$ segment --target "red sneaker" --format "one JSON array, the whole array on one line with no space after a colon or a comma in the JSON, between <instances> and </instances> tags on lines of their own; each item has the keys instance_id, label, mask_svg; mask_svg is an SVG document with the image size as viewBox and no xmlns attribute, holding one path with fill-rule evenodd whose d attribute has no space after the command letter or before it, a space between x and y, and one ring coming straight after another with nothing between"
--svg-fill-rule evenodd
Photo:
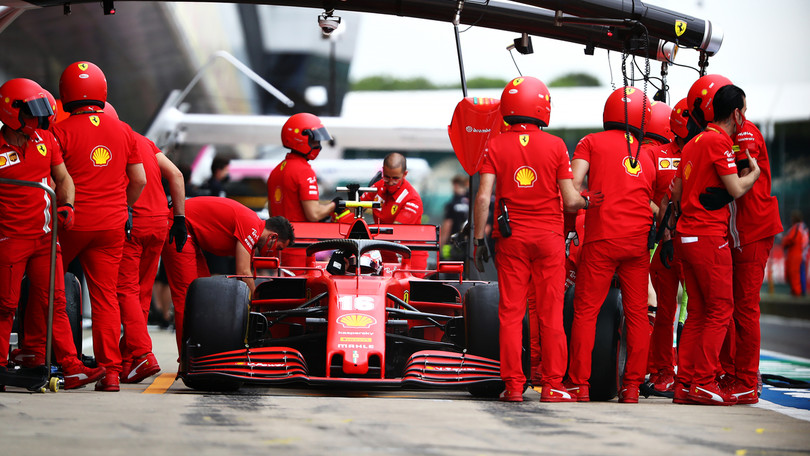
<instances>
[{"instance_id":1,"label":"red sneaker","mask_svg":"<svg viewBox=\"0 0 810 456\"><path fill-rule=\"evenodd\" d=\"M153 375L157 374L161 370L153 353L150 352L140 358L133 360L128 370L122 370L120 377L120 381L123 383L137 383Z\"/></svg>"},{"instance_id":2,"label":"red sneaker","mask_svg":"<svg viewBox=\"0 0 810 456\"><path fill-rule=\"evenodd\" d=\"M717 383L717 381L702 385L692 385L689 389L688 398L696 403L706 405L723 405L725 406L737 404L737 398L729 393L721 389Z\"/></svg>"},{"instance_id":3,"label":"red sneaker","mask_svg":"<svg viewBox=\"0 0 810 456\"><path fill-rule=\"evenodd\" d=\"M639 399L639 385L623 385L619 392L619 403L638 403Z\"/></svg>"},{"instance_id":4,"label":"red sneaker","mask_svg":"<svg viewBox=\"0 0 810 456\"><path fill-rule=\"evenodd\" d=\"M104 376L96 383L95 388L96 391L114 392L118 392L120 390L119 379L119 372L113 371L107 371Z\"/></svg>"},{"instance_id":5,"label":"red sneaker","mask_svg":"<svg viewBox=\"0 0 810 456\"><path fill-rule=\"evenodd\" d=\"M44 356L40 356L29 350L23 348L19 348L11 351L9 356L9 360L18 366L26 368L31 368L43 365L45 364Z\"/></svg>"},{"instance_id":6,"label":"red sneaker","mask_svg":"<svg viewBox=\"0 0 810 456\"><path fill-rule=\"evenodd\" d=\"M79 388L92 382L94 382L100 379L105 375L106 369L103 367L89 368L79 363L74 367L64 369L64 388L66 390Z\"/></svg>"},{"instance_id":7,"label":"red sneaker","mask_svg":"<svg viewBox=\"0 0 810 456\"><path fill-rule=\"evenodd\" d=\"M675 383L674 375L665 369L661 369L657 375L655 381L651 381L653 389L660 393L673 392L673 388Z\"/></svg>"},{"instance_id":8,"label":"red sneaker","mask_svg":"<svg viewBox=\"0 0 810 456\"><path fill-rule=\"evenodd\" d=\"M729 391L736 399L736 404L754 404L758 403L759 398L757 394L757 390L756 386L746 387L738 381L732 385Z\"/></svg>"},{"instance_id":9,"label":"red sneaker","mask_svg":"<svg viewBox=\"0 0 810 456\"><path fill-rule=\"evenodd\" d=\"M578 402L589 402L589 384L579 385L575 385L569 381L564 382L564 385L568 392L572 394L576 398Z\"/></svg>"},{"instance_id":10,"label":"red sneaker","mask_svg":"<svg viewBox=\"0 0 810 456\"><path fill-rule=\"evenodd\" d=\"M504 390L499 397L499 401L506 402L523 402L523 395L522 391L516 391Z\"/></svg>"},{"instance_id":11,"label":"red sneaker","mask_svg":"<svg viewBox=\"0 0 810 456\"><path fill-rule=\"evenodd\" d=\"M577 402L577 397L567 390L567 388L561 384L553 384L545 383L542 387L540 402Z\"/></svg>"},{"instance_id":12,"label":"red sneaker","mask_svg":"<svg viewBox=\"0 0 810 456\"><path fill-rule=\"evenodd\" d=\"M674 393L673 399L673 403L680 404L690 404L695 403L688 397L689 391L689 386L682 383L675 383L673 387Z\"/></svg>"}]
</instances>

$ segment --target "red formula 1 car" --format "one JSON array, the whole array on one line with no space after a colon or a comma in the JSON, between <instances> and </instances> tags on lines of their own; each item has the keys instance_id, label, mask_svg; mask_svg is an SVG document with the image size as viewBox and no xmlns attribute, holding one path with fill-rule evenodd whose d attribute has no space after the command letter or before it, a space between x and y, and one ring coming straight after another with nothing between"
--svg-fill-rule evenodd
<instances>
[{"instance_id":1,"label":"red formula 1 car","mask_svg":"<svg viewBox=\"0 0 810 456\"><path fill-rule=\"evenodd\" d=\"M410 266L411 250L438 250L438 228L432 225L369 225L359 216L353 224L325 223L295 223L296 246L306 246L307 267L286 268L274 258L254 258L254 269L275 269L278 274L264 277L251 297L247 285L235 277L198 278L189 287L179 376L189 388L208 390L233 390L244 384L272 385L298 382L309 385L335 385L341 387L421 387L466 388L475 396L496 397L504 387L499 375L498 346L497 284L461 280L464 265L460 262L439 262L435 271L413 271ZM437 277L453 274L455 281L415 277L422 272Z\"/></svg>"}]
</instances>

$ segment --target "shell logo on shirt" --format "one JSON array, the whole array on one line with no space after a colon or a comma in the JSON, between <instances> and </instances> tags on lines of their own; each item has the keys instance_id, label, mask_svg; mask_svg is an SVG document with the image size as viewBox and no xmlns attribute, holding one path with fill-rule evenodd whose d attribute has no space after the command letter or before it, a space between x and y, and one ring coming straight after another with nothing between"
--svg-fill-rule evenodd
<instances>
[{"instance_id":1,"label":"shell logo on shirt","mask_svg":"<svg viewBox=\"0 0 810 456\"><path fill-rule=\"evenodd\" d=\"M397 204L393 204L391 207L391 215L394 215L397 211L399 207Z\"/></svg>"},{"instance_id":2,"label":"shell logo on shirt","mask_svg":"<svg viewBox=\"0 0 810 456\"><path fill-rule=\"evenodd\" d=\"M43 144L38 144L37 147L37 149L42 156L47 156L47 147Z\"/></svg>"},{"instance_id":3,"label":"shell logo on shirt","mask_svg":"<svg viewBox=\"0 0 810 456\"><path fill-rule=\"evenodd\" d=\"M678 168L680 162L680 158L658 157L658 170L674 170Z\"/></svg>"},{"instance_id":4,"label":"shell logo on shirt","mask_svg":"<svg viewBox=\"0 0 810 456\"><path fill-rule=\"evenodd\" d=\"M631 176L636 177L641 174L642 169L641 168L640 161L634 160L629 156L624 158L622 162L626 172Z\"/></svg>"},{"instance_id":5,"label":"shell logo on shirt","mask_svg":"<svg viewBox=\"0 0 810 456\"><path fill-rule=\"evenodd\" d=\"M690 176L692 169L692 163L690 162L688 162L683 172L683 174L684 180L688 180Z\"/></svg>"},{"instance_id":6,"label":"shell logo on shirt","mask_svg":"<svg viewBox=\"0 0 810 456\"><path fill-rule=\"evenodd\" d=\"M91 159L94 166L99 167L104 167L108 165L112 157L110 150L104 146L96 146L91 153Z\"/></svg>"},{"instance_id":7,"label":"shell logo on shirt","mask_svg":"<svg viewBox=\"0 0 810 456\"><path fill-rule=\"evenodd\" d=\"M100 123L100 120L98 116L94 115L93 115L89 117L90 122L95 126L98 127Z\"/></svg>"},{"instance_id":8,"label":"shell logo on shirt","mask_svg":"<svg viewBox=\"0 0 810 456\"><path fill-rule=\"evenodd\" d=\"M522 166L516 171L514 175L514 179L518 185L519 188L525 188L532 187L537 178L536 172L532 168L528 166Z\"/></svg>"},{"instance_id":9,"label":"shell logo on shirt","mask_svg":"<svg viewBox=\"0 0 810 456\"><path fill-rule=\"evenodd\" d=\"M11 151L6 153L0 154L0 169L15 165L20 163L19 157L16 152Z\"/></svg>"},{"instance_id":10,"label":"shell logo on shirt","mask_svg":"<svg viewBox=\"0 0 810 456\"><path fill-rule=\"evenodd\" d=\"M525 147L528 145L529 141L530 138L528 134L520 134L519 137L520 144Z\"/></svg>"}]
</instances>

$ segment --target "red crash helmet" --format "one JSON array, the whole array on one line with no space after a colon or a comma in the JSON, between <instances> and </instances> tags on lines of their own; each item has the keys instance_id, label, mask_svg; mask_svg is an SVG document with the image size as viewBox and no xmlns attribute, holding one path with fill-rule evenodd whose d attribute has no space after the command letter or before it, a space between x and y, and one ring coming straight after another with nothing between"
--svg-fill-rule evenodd
<instances>
[{"instance_id":1,"label":"red crash helmet","mask_svg":"<svg viewBox=\"0 0 810 456\"><path fill-rule=\"evenodd\" d=\"M703 76L696 81L690 88L687 96L690 113L701 126L705 127L706 124L714 120L713 100L716 93L719 88L733 83L729 79L720 75L714 74Z\"/></svg>"},{"instance_id":2,"label":"red crash helmet","mask_svg":"<svg viewBox=\"0 0 810 456\"><path fill-rule=\"evenodd\" d=\"M670 129L674 135L684 139L689 135L687 124L688 120L686 112L688 104L687 103L687 98L683 98L677 103L672 110L670 117Z\"/></svg>"},{"instance_id":3,"label":"red crash helmet","mask_svg":"<svg viewBox=\"0 0 810 456\"><path fill-rule=\"evenodd\" d=\"M12 129L24 133L30 137L34 135L36 129L47 129L49 125L49 119L54 114L45 91L39 84L32 80L23 78L16 78L5 82L0 88L0 122Z\"/></svg>"},{"instance_id":4,"label":"red crash helmet","mask_svg":"<svg viewBox=\"0 0 810 456\"><path fill-rule=\"evenodd\" d=\"M116 120L120 120L119 116L115 108L108 102L106 102L104 108L103 107L103 112L115 118Z\"/></svg>"},{"instance_id":5,"label":"red crash helmet","mask_svg":"<svg viewBox=\"0 0 810 456\"><path fill-rule=\"evenodd\" d=\"M321 141L326 140L331 140L332 138L317 116L309 113L300 113L292 116L286 121L282 128L281 137L283 146L304 155L307 160L312 160L317 157L321 149Z\"/></svg>"},{"instance_id":6,"label":"red crash helmet","mask_svg":"<svg viewBox=\"0 0 810 456\"><path fill-rule=\"evenodd\" d=\"M642 122L645 130L648 129L651 121L651 103L645 94L639 89L632 87L623 87L613 91L606 102L603 114L603 123L605 131L613 129L624 131L626 128L638 138L641 138Z\"/></svg>"},{"instance_id":7,"label":"red crash helmet","mask_svg":"<svg viewBox=\"0 0 810 456\"><path fill-rule=\"evenodd\" d=\"M653 101L651 107L651 118L649 126L645 126L645 137L658 141L663 144L671 142L674 138L673 134L670 127L670 118L672 110L668 105L662 102Z\"/></svg>"},{"instance_id":8,"label":"red crash helmet","mask_svg":"<svg viewBox=\"0 0 810 456\"><path fill-rule=\"evenodd\" d=\"M518 77L507 83L502 93L500 103L500 110L505 122L510 124L525 123L538 124L544 128L549 125L551 109L549 89L541 80L533 77Z\"/></svg>"},{"instance_id":9,"label":"red crash helmet","mask_svg":"<svg viewBox=\"0 0 810 456\"><path fill-rule=\"evenodd\" d=\"M99 67L90 62L81 61L70 64L64 71L61 76L59 85L60 95L64 108L67 112L71 112L82 106L92 105L103 109L107 98L107 83L104 74Z\"/></svg>"},{"instance_id":10,"label":"red crash helmet","mask_svg":"<svg viewBox=\"0 0 810 456\"><path fill-rule=\"evenodd\" d=\"M57 99L56 102L57 107L55 111L56 118L54 123L58 123L70 117L70 114L66 112L65 111L62 104L61 99Z\"/></svg>"},{"instance_id":11,"label":"red crash helmet","mask_svg":"<svg viewBox=\"0 0 810 456\"><path fill-rule=\"evenodd\" d=\"M49 105L53 113L49 118L49 124L52 125L56 123L58 116L57 112L59 108L57 101L53 95L48 91L43 89L48 100Z\"/></svg>"}]
</instances>

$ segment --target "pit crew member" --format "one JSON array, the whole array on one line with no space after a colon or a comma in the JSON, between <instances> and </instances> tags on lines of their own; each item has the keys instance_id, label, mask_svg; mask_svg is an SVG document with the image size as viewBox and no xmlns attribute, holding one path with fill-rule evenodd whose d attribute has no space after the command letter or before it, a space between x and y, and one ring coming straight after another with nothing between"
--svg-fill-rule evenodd
<instances>
[{"instance_id":1,"label":"pit crew member","mask_svg":"<svg viewBox=\"0 0 810 456\"><path fill-rule=\"evenodd\" d=\"M45 130L54 116L53 109L44 90L36 82L29 79L17 78L5 82L0 88L0 120L3 124L0 134L0 178L47 183L53 179L57 201L52 202L43 190L17 185L0 185L0 211L3 215L0 219L0 283L4 284L0 297L0 347L7 349L24 274L29 277L29 294L25 328L34 330L25 333L26 343L30 346L18 361L26 368L45 364L45 336L50 283L49 278L52 236L51 204L57 204L59 230L69 230L73 223L74 183L64 164L60 147L49 131ZM61 246L57 245L53 309L53 344L55 355L63 370L65 389L73 389L98 380L106 374L104 367L86 368L78 358L67 316L63 267L61 261ZM5 361L0 368L0 372L7 376ZM7 350L1 358L7 360ZM38 339L40 332L42 336L41 345Z\"/></svg>"},{"instance_id":2,"label":"pit crew member","mask_svg":"<svg viewBox=\"0 0 810 456\"><path fill-rule=\"evenodd\" d=\"M542 402L570 402L575 400L562 384L567 356L566 338L562 319L565 260L562 205L570 212L588 206L588 201L575 190L566 146L562 140L541 130L549 124L551 108L549 91L543 82L533 77L520 77L509 82L502 93L500 109L506 123L511 124L510 129L489 140L480 172L481 178L474 205L474 223L475 265L482 273L490 255L484 237L492 192L496 180L496 218L500 220L495 229L496 251L495 261L499 279L499 331L501 376L505 383L505 390L501 395L501 401L522 402L526 379L522 369L522 324L531 288L535 293L541 343L542 371Z\"/></svg>"},{"instance_id":3,"label":"pit crew member","mask_svg":"<svg viewBox=\"0 0 810 456\"><path fill-rule=\"evenodd\" d=\"M71 115L51 128L62 147L65 164L76 185L76 208L73 228L60 234L63 250L63 260L65 267L78 257L85 272L91 301L93 352L99 364L107 369L105 377L96 384L96 391L118 391L121 356L119 348L121 317L116 292L118 273L126 231L130 225L129 209L136 201L146 183L146 179L134 132L127 124L104 112L107 95L107 82L101 69L91 62L79 61L71 64L62 72L59 85L63 109Z\"/></svg>"},{"instance_id":4,"label":"pit crew member","mask_svg":"<svg viewBox=\"0 0 810 456\"><path fill-rule=\"evenodd\" d=\"M174 308L176 335L179 351L182 338L183 322L186 293L191 282L198 277L207 277L211 275L204 257L203 251L220 256L235 256L236 275L252 276L251 261L254 251L261 256L269 256L270 250L283 249L294 242L293 228L286 218L279 216L270 217L267 221L261 220L255 212L237 201L226 198L206 196L201 196L185 200L185 214L188 237L186 242L173 245L168 236L164 245L162 255L171 292ZM242 278L253 293L254 285L252 278Z\"/></svg>"},{"instance_id":5,"label":"pit crew member","mask_svg":"<svg viewBox=\"0 0 810 456\"><path fill-rule=\"evenodd\" d=\"M605 202L594 210L587 211L584 224L585 234L577 272L569 360L570 391L581 401L590 401L591 355L595 341L596 320L600 309L607 295L614 273L618 274L627 329L627 359L623 383L619 392L619 401L623 403L638 403L639 387L645 378L650 329L647 314L649 260L648 237L652 221L651 199L656 181L655 165L649 149L639 147L644 128L650 121L650 102L644 93L634 87L622 87L612 92L606 102L603 114L604 131L585 136L577 145L572 162L575 187L579 189L587 175L589 192L603 192Z\"/></svg>"}]
</instances>

